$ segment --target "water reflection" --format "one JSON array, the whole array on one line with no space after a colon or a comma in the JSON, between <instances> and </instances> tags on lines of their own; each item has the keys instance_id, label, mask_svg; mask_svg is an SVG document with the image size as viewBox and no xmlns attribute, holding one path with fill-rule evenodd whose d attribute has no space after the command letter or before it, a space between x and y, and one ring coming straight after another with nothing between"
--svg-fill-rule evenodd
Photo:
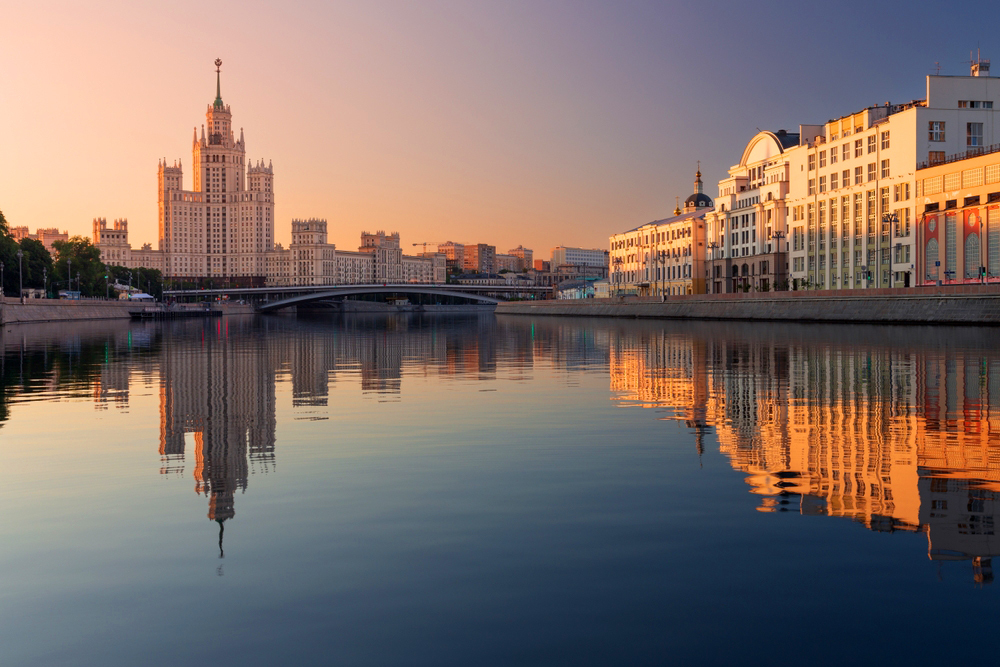
<instances>
[{"instance_id":1,"label":"water reflection","mask_svg":"<svg viewBox=\"0 0 1000 667\"><path fill-rule=\"evenodd\" d=\"M992 346L992 330L964 329L634 322L478 317L463 318L334 316L314 318L251 318L144 325L97 323L8 329L4 334L0 386L0 428L20 401L89 398L98 410L129 410L130 394L138 384L158 394L160 474L194 478L194 491L207 499L207 518L219 523L219 550L222 555L224 523L236 516L236 497L247 490L252 476L276 470L278 386L288 384L294 419L328 420L330 392L343 377L356 382L362 394L376 401L399 401L407 376L476 383L503 378L526 384L543 365L572 387L582 373L608 373L612 400L624 407L649 408L690 428L694 454L716 445L760 499L758 509L848 518L876 531L926 532L931 560L971 560L976 581L992 581L991 557L998 554L994 522L1000 489L1000 356Z\"/></svg>"},{"instance_id":2,"label":"water reflection","mask_svg":"<svg viewBox=\"0 0 1000 667\"><path fill-rule=\"evenodd\" d=\"M1000 496L1000 418L1000 394L1000 357L991 345L992 331L973 329L759 325L720 324L640 325L619 328L610 355L611 388L621 404L666 410L666 419L683 421L693 428L700 452L704 431L714 428L721 449L735 469L745 472L752 493L761 495L760 511L788 511L849 518L877 531L925 531L932 560L973 560L976 581L992 581L990 558L1000 552L994 531L994 518Z\"/></svg>"}]
</instances>

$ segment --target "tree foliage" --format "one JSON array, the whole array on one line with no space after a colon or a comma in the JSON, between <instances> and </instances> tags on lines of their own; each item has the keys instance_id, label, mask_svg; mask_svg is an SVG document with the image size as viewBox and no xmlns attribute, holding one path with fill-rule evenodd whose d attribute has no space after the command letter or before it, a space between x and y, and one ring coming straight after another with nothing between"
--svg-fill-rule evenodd
<instances>
[{"instance_id":1,"label":"tree foliage","mask_svg":"<svg viewBox=\"0 0 1000 667\"><path fill-rule=\"evenodd\" d=\"M79 288L83 296L104 296L106 267L100 260L100 251L86 237L74 236L68 240L52 242L56 253L53 270L54 280L52 284L53 291L69 288L71 278L73 290Z\"/></svg>"}]
</instances>

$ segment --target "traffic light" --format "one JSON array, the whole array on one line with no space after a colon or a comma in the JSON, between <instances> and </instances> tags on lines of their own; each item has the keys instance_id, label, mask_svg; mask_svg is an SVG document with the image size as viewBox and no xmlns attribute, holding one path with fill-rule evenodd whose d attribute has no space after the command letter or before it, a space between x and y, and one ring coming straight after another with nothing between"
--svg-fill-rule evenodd
<instances>
[{"instance_id":1,"label":"traffic light","mask_svg":"<svg viewBox=\"0 0 1000 667\"><path fill-rule=\"evenodd\" d=\"M979 269L981 278L985 278L986 276L986 267L984 266L980 266Z\"/></svg>"}]
</instances>

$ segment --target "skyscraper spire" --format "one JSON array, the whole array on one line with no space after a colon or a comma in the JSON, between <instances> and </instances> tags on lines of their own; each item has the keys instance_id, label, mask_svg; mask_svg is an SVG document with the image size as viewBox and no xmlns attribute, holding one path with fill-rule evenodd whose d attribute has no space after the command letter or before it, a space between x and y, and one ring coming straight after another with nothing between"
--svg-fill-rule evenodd
<instances>
[{"instance_id":1,"label":"skyscraper spire","mask_svg":"<svg viewBox=\"0 0 1000 667\"><path fill-rule=\"evenodd\" d=\"M217 95L213 105L216 107L222 107L223 105L221 94L221 67L222 61L219 57L215 60L215 64L217 68Z\"/></svg>"}]
</instances>

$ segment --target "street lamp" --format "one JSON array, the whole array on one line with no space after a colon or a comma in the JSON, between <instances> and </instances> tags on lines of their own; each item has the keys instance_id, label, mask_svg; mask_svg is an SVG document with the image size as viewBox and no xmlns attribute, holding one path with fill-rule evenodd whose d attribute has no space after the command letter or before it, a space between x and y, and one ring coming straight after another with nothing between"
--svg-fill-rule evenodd
<instances>
[{"instance_id":1,"label":"street lamp","mask_svg":"<svg viewBox=\"0 0 1000 667\"><path fill-rule=\"evenodd\" d=\"M67 290L72 292L72 275L71 266L72 262L70 258L67 258Z\"/></svg>"},{"instance_id":2,"label":"street lamp","mask_svg":"<svg viewBox=\"0 0 1000 667\"><path fill-rule=\"evenodd\" d=\"M43 286L44 298L48 299L47 284L47 267L43 267Z\"/></svg>"},{"instance_id":3,"label":"street lamp","mask_svg":"<svg viewBox=\"0 0 1000 667\"><path fill-rule=\"evenodd\" d=\"M23 294L23 264L22 260L23 256L23 250L19 249L16 254L18 258L19 266L19 298L23 304L24 299Z\"/></svg>"},{"instance_id":4,"label":"street lamp","mask_svg":"<svg viewBox=\"0 0 1000 667\"><path fill-rule=\"evenodd\" d=\"M620 256L613 257L613 263L615 270L616 296L620 296L622 278L621 267L623 261Z\"/></svg>"},{"instance_id":5,"label":"street lamp","mask_svg":"<svg viewBox=\"0 0 1000 667\"><path fill-rule=\"evenodd\" d=\"M889 245L887 250L891 250L893 247L894 235L895 237L894 228L899 222L898 216L895 212L883 214L882 219L883 225L887 224L889 227ZM889 274L892 275L892 258L890 253L889 262ZM890 280L887 286L892 287L892 281Z\"/></svg>"},{"instance_id":6,"label":"street lamp","mask_svg":"<svg viewBox=\"0 0 1000 667\"><path fill-rule=\"evenodd\" d=\"M712 251L712 258L711 269L709 279L711 283L712 287L711 293L715 293L715 282L714 280L715 276L714 272L715 264L715 252L719 245L717 242L713 241L706 246Z\"/></svg>"},{"instance_id":7,"label":"street lamp","mask_svg":"<svg viewBox=\"0 0 1000 667\"><path fill-rule=\"evenodd\" d=\"M77 277L77 290L78 292L82 292L81 287L80 276L80 272L78 271L76 275Z\"/></svg>"},{"instance_id":8,"label":"street lamp","mask_svg":"<svg viewBox=\"0 0 1000 667\"><path fill-rule=\"evenodd\" d=\"M775 241L776 252L775 257L775 289L777 289L778 275L778 267L780 259L780 242L787 234L783 231L775 231L772 235L772 237Z\"/></svg>"}]
</instances>

